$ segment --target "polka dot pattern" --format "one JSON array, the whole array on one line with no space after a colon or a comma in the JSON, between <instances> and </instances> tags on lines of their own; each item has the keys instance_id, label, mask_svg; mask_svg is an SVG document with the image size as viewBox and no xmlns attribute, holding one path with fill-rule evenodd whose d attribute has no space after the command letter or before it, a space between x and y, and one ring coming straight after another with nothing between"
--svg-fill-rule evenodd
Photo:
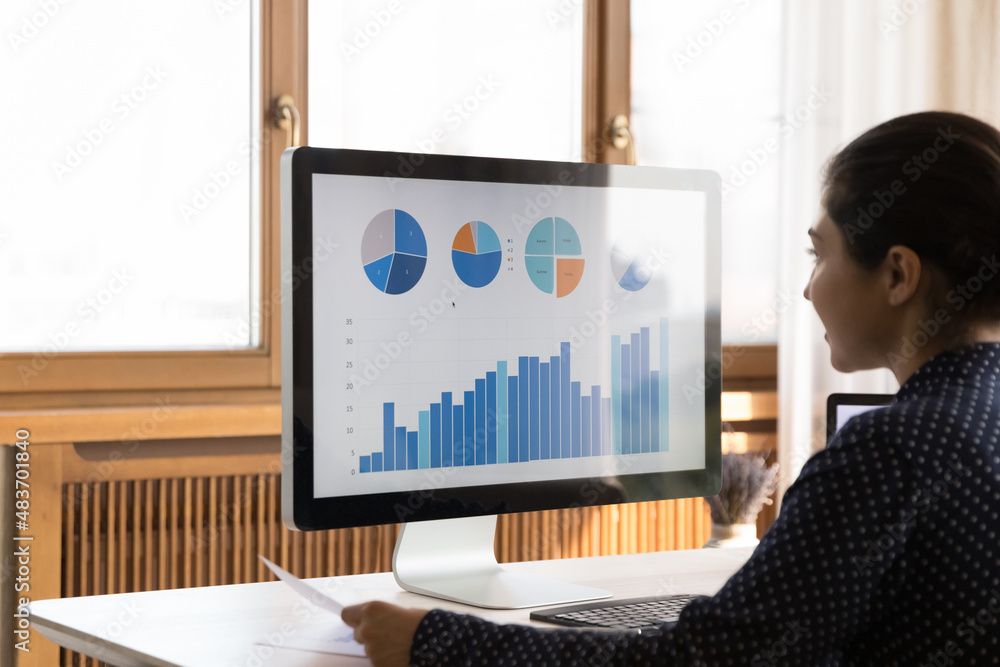
<instances>
[{"instance_id":1,"label":"polka dot pattern","mask_svg":"<svg viewBox=\"0 0 1000 667\"><path fill-rule=\"evenodd\" d=\"M860 415L848 422L826 447L811 458L784 497L781 514L744 567L715 596L690 603L676 625L654 636L551 630L513 625L499 626L471 616L435 610L426 615L415 635L410 661L415 665L752 665L936 665L1000 665L1000 344L985 343L937 355L904 383L891 406Z\"/></svg>"}]
</instances>

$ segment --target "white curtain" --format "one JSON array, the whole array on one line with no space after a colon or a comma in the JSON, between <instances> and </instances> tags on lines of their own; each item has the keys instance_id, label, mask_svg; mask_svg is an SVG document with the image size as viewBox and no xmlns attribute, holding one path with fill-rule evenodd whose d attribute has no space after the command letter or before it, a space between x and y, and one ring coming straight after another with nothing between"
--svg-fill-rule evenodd
<instances>
[{"instance_id":1,"label":"white curtain","mask_svg":"<svg viewBox=\"0 0 1000 667\"><path fill-rule=\"evenodd\" d=\"M782 147L782 201L779 264L779 291L795 295L795 304L782 318L779 330L779 425L780 497L795 478L808 457L825 444L825 400L831 392L895 392L899 386L887 370L843 374L832 370L823 328L809 303L801 295L811 270L811 260L806 256L807 229L818 221L821 171L829 156L865 130L894 116L932 108L928 42L934 26L932 3L915 0L786 0L784 9L785 89L783 94L787 126Z\"/></svg>"}]
</instances>

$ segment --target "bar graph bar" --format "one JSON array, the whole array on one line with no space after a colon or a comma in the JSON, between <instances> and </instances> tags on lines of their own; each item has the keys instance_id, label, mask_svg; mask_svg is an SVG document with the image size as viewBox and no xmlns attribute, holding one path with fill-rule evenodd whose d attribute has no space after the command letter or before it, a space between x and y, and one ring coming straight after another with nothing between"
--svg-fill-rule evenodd
<instances>
[{"instance_id":1,"label":"bar graph bar","mask_svg":"<svg viewBox=\"0 0 1000 667\"><path fill-rule=\"evenodd\" d=\"M471 381L471 387L442 392L439 402L429 403L416 412L416 429L396 423L400 420L399 406L394 402L382 403L382 450L359 456L358 473L388 473L405 470L529 463L540 460L654 453L669 451L669 322L665 317L659 321L658 346L654 347L650 327L640 327L639 332L610 336L610 387L587 384L572 379L572 350L568 341L559 344L559 354L547 357L520 356L509 366L507 360L496 361L496 368ZM651 354L657 353L659 368L651 368Z\"/></svg>"}]
</instances>

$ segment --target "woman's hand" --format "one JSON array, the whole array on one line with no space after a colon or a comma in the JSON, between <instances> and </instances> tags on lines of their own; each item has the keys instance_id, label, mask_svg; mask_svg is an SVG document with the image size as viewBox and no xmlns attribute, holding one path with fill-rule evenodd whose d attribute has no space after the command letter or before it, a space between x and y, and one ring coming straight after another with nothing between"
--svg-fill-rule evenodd
<instances>
[{"instance_id":1,"label":"woman's hand","mask_svg":"<svg viewBox=\"0 0 1000 667\"><path fill-rule=\"evenodd\" d=\"M361 604L344 607L341 618L353 628L355 640L364 645L366 653L375 667L404 667L409 664L409 656L415 630L428 610L402 608L383 601L374 601Z\"/></svg>"}]
</instances>

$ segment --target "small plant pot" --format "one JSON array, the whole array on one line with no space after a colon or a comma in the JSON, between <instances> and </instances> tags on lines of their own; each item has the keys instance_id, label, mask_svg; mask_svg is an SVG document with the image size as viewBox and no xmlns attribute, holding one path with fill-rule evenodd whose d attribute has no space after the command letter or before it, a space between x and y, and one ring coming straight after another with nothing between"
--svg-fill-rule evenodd
<instances>
[{"instance_id":1,"label":"small plant pot","mask_svg":"<svg viewBox=\"0 0 1000 667\"><path fill-rule=\"evenodd\" d=\"M712 523L711 538L705 544L703 548L725 548L755 546L759 543L757 536L757 528L755 524L720 524Z\"/></svg>"}]
</instances>

